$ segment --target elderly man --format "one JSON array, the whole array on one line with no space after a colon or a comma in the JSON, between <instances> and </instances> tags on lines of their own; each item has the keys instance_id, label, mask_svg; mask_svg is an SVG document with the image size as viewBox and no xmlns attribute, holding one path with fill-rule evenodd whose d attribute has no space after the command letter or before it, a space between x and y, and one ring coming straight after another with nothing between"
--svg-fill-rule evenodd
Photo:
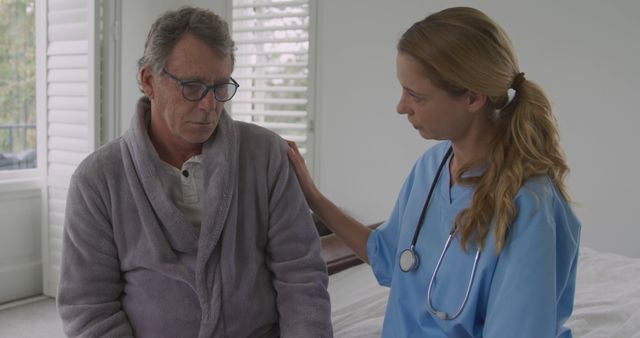
<instances>
[{"instance_id":1,"label":"elderly man","mask_svg":"<svg viewBox=\"0 0 640 338\"><path fill-rule=\"evenodd\" d=\"M58 305L66 335L88 337L327 337L332 336L326 269L320 256L319 243L309 211L288 160L286 143L273 133L257 126L233 121L224 110L224 103L232 98L238 86L231 76L234 61L233 46L226 23L216 14L203 9L184 8L163 15L152 25L139 66L139 80L144 96L139 100L131 129L123 136L98 149L80 165L73 177L68 195Z\"/></svg>"}]
</instances>

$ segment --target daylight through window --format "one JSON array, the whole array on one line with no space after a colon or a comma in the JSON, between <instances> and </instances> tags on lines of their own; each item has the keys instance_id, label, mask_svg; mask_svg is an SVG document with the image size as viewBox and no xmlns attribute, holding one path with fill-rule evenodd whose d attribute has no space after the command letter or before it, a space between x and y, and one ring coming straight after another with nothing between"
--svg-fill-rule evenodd
<instances>
[{"instance_id":1,"label":"daylight through window","mask_svg":"<svg viewBox=\"0 0 640 338\"><path fill-rule=\"evenodd\" d=\"M35 0L0 0L0 170L8 170L32 168L36 168L36 93L35 76L36 72L35 57Z\"/></svg>"},{"instance_id":2,"label":"daylight through window","mask_svg":"<svg viewBox=\"0 0 640 338\"><path fill-rule=\"evenodd\" d=\"M236 63L233 77L240 83L238 92L231 102L234 119L252 122L273 130L286 139L296 141L307 159L309 146L309 116L308 112L309 82L309 1L233 0L232 35L236 44Z\"/></svg>"}]
</instances>

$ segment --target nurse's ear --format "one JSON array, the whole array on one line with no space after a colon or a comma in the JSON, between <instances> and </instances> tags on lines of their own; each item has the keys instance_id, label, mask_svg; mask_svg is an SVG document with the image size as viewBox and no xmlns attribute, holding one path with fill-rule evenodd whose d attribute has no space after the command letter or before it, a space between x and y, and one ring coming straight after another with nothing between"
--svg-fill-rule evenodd
<instances>
[{"instance_id":1,"label":"nurse's ear","mask_svg":"<svg viewBox=\"0 0 640 338\"><path fill-rule=\"evenodd\" d=\"M465 98L467 106L467 110L472 113L482 111L485 106L487 102L487 96L478 93L474 91L468 90L465 95Z\"/></svg>"}]
</instances>

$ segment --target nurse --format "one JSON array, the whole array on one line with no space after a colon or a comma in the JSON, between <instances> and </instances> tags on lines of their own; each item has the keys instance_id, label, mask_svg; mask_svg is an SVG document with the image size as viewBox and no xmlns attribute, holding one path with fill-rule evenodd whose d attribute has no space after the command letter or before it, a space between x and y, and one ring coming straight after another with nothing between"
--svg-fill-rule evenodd
<instances>
[{"instance_id":1,"label":"nurse","mask_svg":"<svg viewBox=\"0 0 640 338\"><path fill-rule=\"evenodd\" d=\"M364 260L369 263L379 283L391 287L382 333L384 337L571 337L571 330L563 325L572 313L580 229L580 223L571 210L565 182L568 167L559 143L558 131L549 101L539 86L527 79L519 67L511 44L505 32L486 15L476 9L459 7L444 10L416 23L403 34L397 45L397 78L403 90L396 111L405 116L423 138L443 141L420 156L407 177L388 220L373 231L345 214L321 193L312 181L296 145L290 141L289 155L309 204L313 211Z\"/></svg>"}]
</instances>

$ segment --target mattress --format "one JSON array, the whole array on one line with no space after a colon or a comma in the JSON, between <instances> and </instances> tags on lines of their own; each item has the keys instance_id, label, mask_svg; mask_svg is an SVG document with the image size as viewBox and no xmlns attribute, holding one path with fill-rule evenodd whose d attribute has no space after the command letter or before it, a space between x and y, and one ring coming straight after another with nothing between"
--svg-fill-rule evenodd
<instances>
[{"instance_id":1,"label":"mattress","mask_svg":"<svg viewBox=\"0 0 640 338\"><path fill-rule=\"evenodd\" d=\"M576 290L573 314L566 324L572 329L574 337L600 338L605 337L640 337L640 258L631 258L614 254L601 252L585 247L581 247L576 278ZM330 276L329 289L332 305L332 317L335 337L380 337L389 289L378 285L368 265L361 264Z\"/></svg>"}]
</instances>

